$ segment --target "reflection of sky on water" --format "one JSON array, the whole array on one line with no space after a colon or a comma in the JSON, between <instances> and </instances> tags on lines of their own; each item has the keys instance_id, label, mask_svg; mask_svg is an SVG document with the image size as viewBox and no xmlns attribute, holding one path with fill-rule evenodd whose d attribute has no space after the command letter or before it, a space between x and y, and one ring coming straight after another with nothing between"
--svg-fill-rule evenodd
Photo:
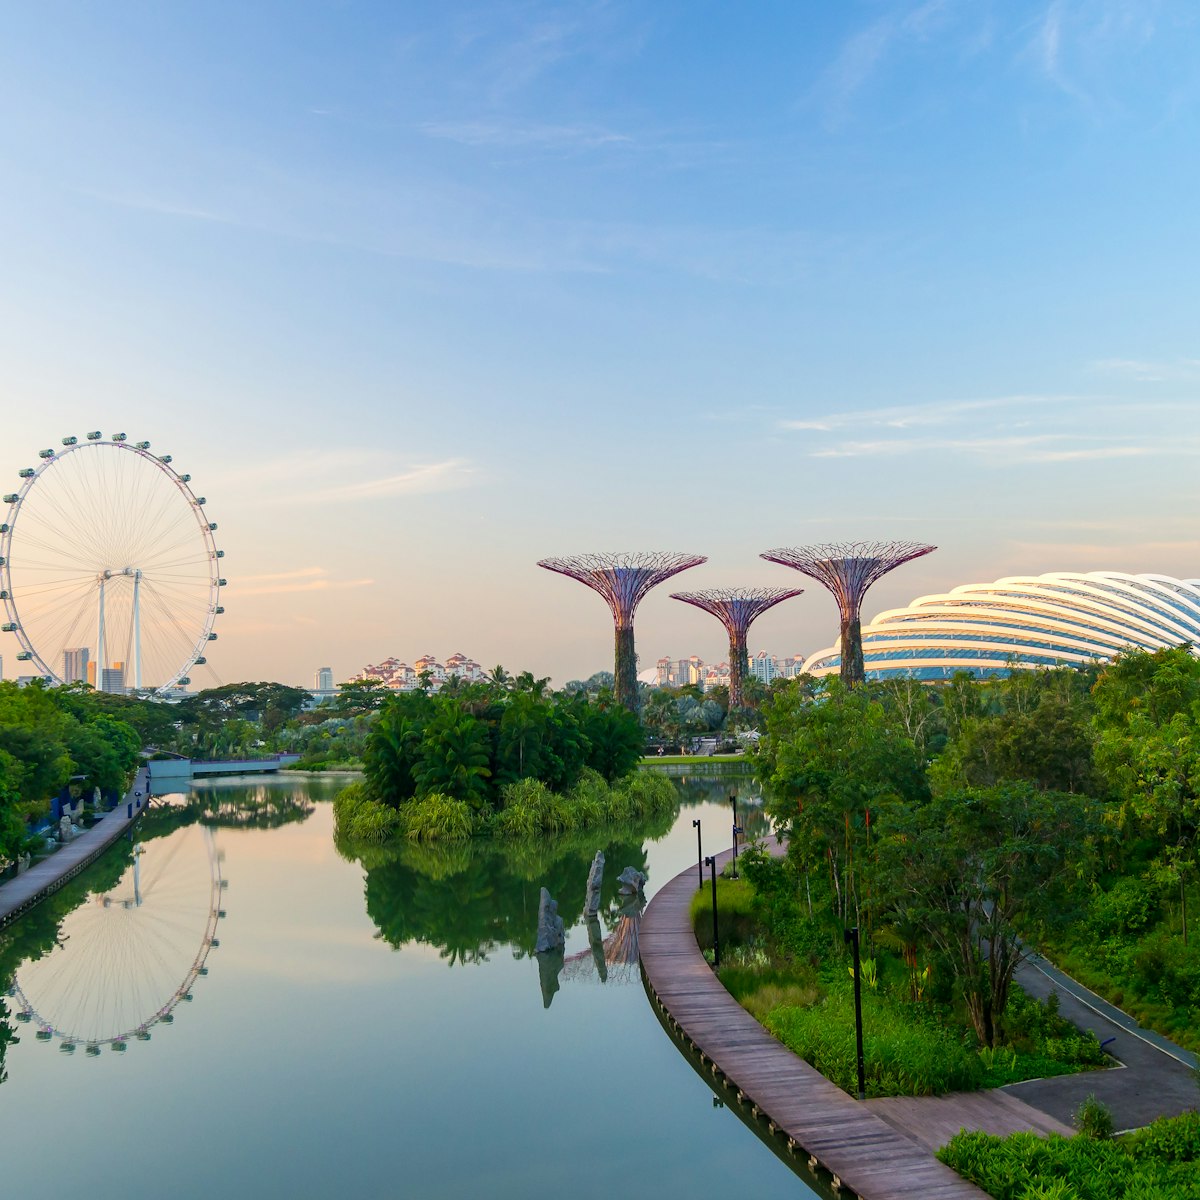
<instances>
[{"instance_id":1,"label":"reflection of sky on water","mask_svg":"<svg viewBox=\"0 0 1200 1200\"><path fill-rule=\"evenodd\" d=\"M712 1108L711 1094L659 1027L642 988L565 980L548 1011L542 1007L536 960L496 945L483 962L449 967L435 946L407 943L398 951L387 945L366 912L363 868L337 855L329 805L319 803L309 818L268 829L220 828L216 834L228 883L219 946L173 1027L155 1029L152 1041L92 1059L69 1058L27 1035L8 1052L9 1082L0 1088L0 1126L4 1129L6 1189L27 1197L252 1196L606 1197L628 1190L659 1197L716 1192L759 1197L806 1195L805 1186L728 1111ZM649 892L695 860L694 816L727 845L728 803L684 807L674 829L646 850ZM588 947L582 924L568 930L567 954ZM625 863L608 862L613 878ZM272 788L303 786L281 779Z\"/></svg>"}]
</instances>

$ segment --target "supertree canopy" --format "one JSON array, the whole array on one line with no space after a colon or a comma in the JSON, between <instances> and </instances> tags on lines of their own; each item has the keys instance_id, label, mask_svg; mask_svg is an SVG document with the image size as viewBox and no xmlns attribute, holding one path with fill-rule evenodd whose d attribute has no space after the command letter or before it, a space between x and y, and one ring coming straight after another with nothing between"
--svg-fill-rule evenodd
<instances>
[{"instance_id":1,"label":"supertree canopy","mask_svg":"<svg viewBox=\"0 0 1200 1200\"><path fill-rule=\"evenodd\" d=\"M762 558L796 569L822 583L833 595L839 607L840 621L841 679L851 686L864 681L864 669L860 617L862 599L871 585L896 567L935 550L936 546L904 541L838 543L775 549L762 553Z\"/></svg>"},{"instance_id":2,"label":"supertree canopy","mask_svg":"<svg viewBox=\"0 0 1200 1200\"><path fill-rule=\"evenodd\" d=\"M748 669L747 637L750 626L757 617L778 603L801 594L804 589L770 588L735 588L673 593L672 598L702 609L717 617L725 627L729 636L729 657L730 675L729 706L731 710L744 705L744 682Z\"/></svg>"},{"instance_id":3,"label":"supertree canopy","mask_svg":"<svg viewBox=\"0 0 1200 1200\"><path fill-rule=\"evenodd\" d=\"M651 589L679 572L706 562L706 556L667 552L642 552L638 553L587 554L539 560L538 565L582 582L600 594L610 607L615 623L615 693L618 701L632 712L637 710L637 666L633 627L634 614L639 603Z\"/></svg>"}]
</instances>

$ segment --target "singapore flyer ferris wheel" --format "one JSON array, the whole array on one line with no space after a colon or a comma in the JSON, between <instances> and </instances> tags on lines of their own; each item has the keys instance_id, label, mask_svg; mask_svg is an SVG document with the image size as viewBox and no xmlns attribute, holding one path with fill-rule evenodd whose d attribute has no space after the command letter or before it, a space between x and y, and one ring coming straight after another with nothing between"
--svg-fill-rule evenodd
<instances>
[{"instance_id":1,"label":"singapore flyer ferris wheel","mask_svg":"<svg viewBox=\"0 0 1200 1200\"><path fill-rule=\"evenodd\" d=\"M107 439L100 432L62 439L62 448L41 450L40 465L20 470L20 490L3 496L7 511L0 520L0 600L5 615L1 631L15 636L20 646L16 660L54 683L87 682L103 692L161 694L190 683L191 668L205 663L224 584L214 534L218 526L205 514L206 498L192 491L190 476L173 470L171 456L151 454L149 442L130 443L122 432Z\"/></svg>"}]
</instances>

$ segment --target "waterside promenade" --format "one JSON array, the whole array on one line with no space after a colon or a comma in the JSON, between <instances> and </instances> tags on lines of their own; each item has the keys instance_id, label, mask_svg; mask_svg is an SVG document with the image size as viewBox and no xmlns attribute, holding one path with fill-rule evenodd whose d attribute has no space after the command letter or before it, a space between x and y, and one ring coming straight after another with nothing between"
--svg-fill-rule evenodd
<instances>
[{"instance_id":1,"label":"waterside promenade","mask_svg":"<svg viewBox=\"0 0 1200 1200\"><path fill-rule=\"evenodd\" d=\"M124 798L93 826L21 875L0 886L0 929L14 920L76 875L93 862L127 830L144 810L148 802L148 784L146 768L141 768Z\"/></svg>"},{"instance_id":2,"label":"waterside promenade","mask_svg":"<svg viewBox=\"0 0 1200 1200\"><path fill-rule=\"evenodd\" d=\"M690 922L690 904L696 889L696 869L691 866L659 890L648 906L640 926L640 953L648 991L668 1024L693 1047L714 1077L721 1077L759 1119L813 1170L824 1169L836 1185L868 1200L917 1200L921 1198L982 1198L985 1193L936 1160L932 1151L963 1125L1001 1134L1022 1130L1071 1134L1071 1129L1011 1096L983 1093L913 1102L895 1124L873 1109L877 1101L860 1104L774 1038L725 990L698 948ZM775 839L767 839L769 851L782 852ZM718 870L728 860L731 850L718 856ZM946 1120L954 1127L943 1137Z\"/></svg>"}]
</instances>

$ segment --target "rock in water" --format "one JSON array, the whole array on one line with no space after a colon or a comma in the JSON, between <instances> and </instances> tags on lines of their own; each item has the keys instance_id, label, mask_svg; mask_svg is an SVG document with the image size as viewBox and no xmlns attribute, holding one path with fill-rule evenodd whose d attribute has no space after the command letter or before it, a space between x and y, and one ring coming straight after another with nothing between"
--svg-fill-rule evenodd
<instances>
[{"instance_id":1,"label":"rock in water","mask_svg":"<svg viewBox=\"0 0 1200 1200\"><path fill-rule=\"evenodd\" d=\"M542 953L562 949L565 944L564 924L557 911L557 903L551 896L547 889L543 887L540 892L540 898L537 939L535 946L535 953Z\"/></svg>"},{"instance_id":2,"label":"rock in water","mask_svg":"<svg viewBox=\"0 0 1200 1200\"><path fill-rule=\"evenodd\" d=\"M590 869L587 884L587 898L584 912L586 916L595 916L599 913L601 898L601 891L605 861L603 852L599 850L596 854Z\"/></svg>"},{"instance_id":3,"label":"rock in water","mask_svg":"<svg viewBox=\"0 0 1200 1200\"><path fill-rule=\"evenodd\" d=\"M641 895L646 878L644 874L631 866L625 868L618 877L621 892L627 895Z\"/></svg>"}]
</instances>

